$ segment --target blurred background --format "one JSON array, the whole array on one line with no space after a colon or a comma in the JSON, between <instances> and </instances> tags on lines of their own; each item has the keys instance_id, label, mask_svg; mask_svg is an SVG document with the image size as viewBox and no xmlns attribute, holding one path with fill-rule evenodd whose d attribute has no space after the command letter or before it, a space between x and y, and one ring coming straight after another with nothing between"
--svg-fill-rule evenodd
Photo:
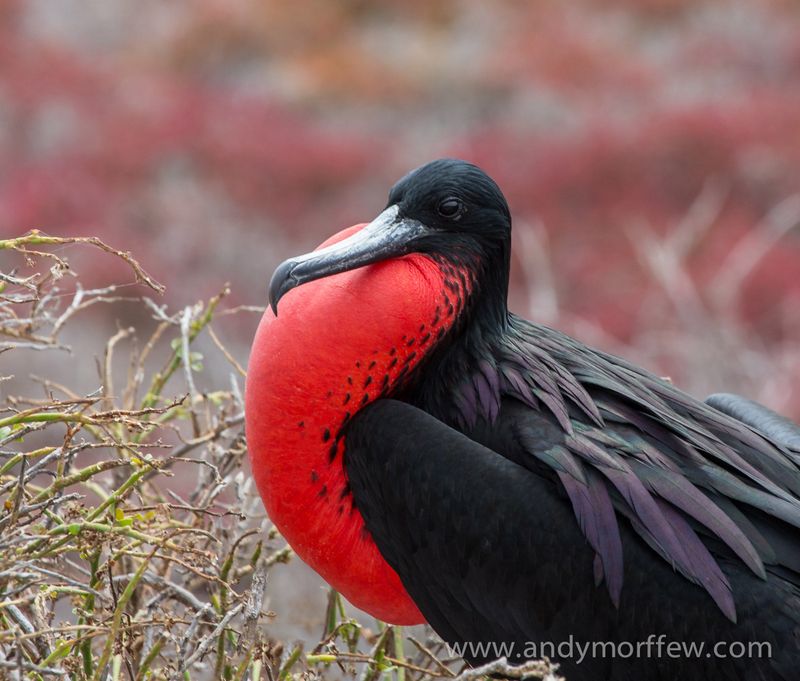
<instances>
[{"instance_id":1,"label":"blurred background","mask_svg":"<svg viewBox=\"0 0 800 681\"><path fill-rule=\"evenodd\" d=\"M307 251L338 229L373 218L382 208L390 185L412 168L438 156L459 156L481 165L505 190L515 221L511 306L514 311L644 365L699 397L721 389L740 392L800 419L800 5L794 0L731 2L710 0L454 1L199 0L188 4L159 0L1 0L0 5L0 235L13 237L34 227L55 235L94 235L133 254L168 289L163 302L182 307L231 285L230 305L264 305L267 282L275 266L286 257ZM284 620L315 628L325 596L317 579L295 561L272 596ZM136 322L142 307L97 307L71 341L101 349L110 329ZM102 286L131 276L115 259L64 248L86 285ZM258 315L234 316L216 329L243 365ZM30 371L46 360L53 370L96 383L93 365L31 357Z\"/></svg>"}]
</instances>

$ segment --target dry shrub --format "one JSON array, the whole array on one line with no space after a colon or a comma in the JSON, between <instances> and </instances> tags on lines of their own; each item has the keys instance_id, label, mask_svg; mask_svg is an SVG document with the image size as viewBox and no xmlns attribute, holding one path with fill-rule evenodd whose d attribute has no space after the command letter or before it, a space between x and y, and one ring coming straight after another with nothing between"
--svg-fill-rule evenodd
<instances>
[{"instance_id":1,"label":"dry shrub","mask_svg":"<svg viewBox=\"0 0 800 681\"><path fill-rule=\"evenodd\" d=\"M338 595L331 591L321 639L310 651L269 638L271 613L264 611L270 570L291 558L291 551L266 517L251 479L242 470L245 448L241 391L244 371L211 327L233 313L258 311L253 308L223 308L226 292L174 313L149 297L123 297L122 285L84 291L71 275L68 263L51 249L74 243L101 249L124 260L151 295L163 290L130 255L113 250L97 239L66 239L34 233L0 242L6 261L0 269L0 352L4 374L13 372L17 352L65 350L61 332L77 324L88 307L135 301L154 321L154 330L139 348L135 328L120 328L103 346L72 348L71 353L103 352L98 362L100 389L84 395L45 377L27 381L35 395L5 395L0 414L0 678L30 679L281 679L335 676L371 680L390 675L399 681L456 676L460 661L440 659L444 651L435 638L419 640L380 623L370 631L348 616ZM197 388L202 357L193 347L205 335L231 369L229 385L210 390ZM526 673L553 678L548 664L531 662ZM501 665L461 673L465 679L508 668ZM123 355L128 368L123 379L116 370ZM12 264L29 273L22 277Z\"/></svg>"}]
</instances>

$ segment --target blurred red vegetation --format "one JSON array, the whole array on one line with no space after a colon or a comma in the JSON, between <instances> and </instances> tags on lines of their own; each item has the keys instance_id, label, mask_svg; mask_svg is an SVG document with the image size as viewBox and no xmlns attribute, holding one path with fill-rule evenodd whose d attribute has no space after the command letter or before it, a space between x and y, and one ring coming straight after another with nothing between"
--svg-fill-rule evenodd
<instances>
[{"instance_id":1,"label":"blurred red vegetation","mask_svg":"<svg viewBox=\"0 0 800 681\"><path fill-rule=\"evenodd\" d=\"M716 388L740 389L800 417L800 225L800 182L800 10L795 2L767 0L733 8L725 3L675 0L467 4L449 2L331 3L315 0L290 3L209 0L168 8L155 0L143 0L121 17L131 21L126 31L72 3L60 10L47 3L5 2L0 19L0 231L11 235L35 227L54 234L96 234L115 246L131 249L182 303L213 292L229 279L240 302L261 303L266 282L276 262L351 223L367 220L382 207L386 189L402 172L437 155L459 155L480 163L498 180L510 199L519 239L541 251L552 276L545 276L527 248L516 250L514 308L616 351L637 357L698 393ZM107 281L114 262L97 262L96 280ZM763 254L750 264L745 254L762 246ZM81 31L60 29L69 18ZM551 307L540 309L544 287Z\"/></svg>"}]
</instances>

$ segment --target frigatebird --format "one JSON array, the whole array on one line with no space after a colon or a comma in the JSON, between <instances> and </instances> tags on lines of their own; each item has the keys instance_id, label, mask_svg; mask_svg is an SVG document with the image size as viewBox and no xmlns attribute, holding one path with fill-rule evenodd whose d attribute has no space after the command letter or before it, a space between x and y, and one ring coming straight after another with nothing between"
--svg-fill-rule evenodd
<instances>
[{"instance_id":1,"label":"frigatebird","mask_svg":"<svg viewBox=\"0 0 800 681\"><path fill-rule=\"evenodd\" d=\"M413 170L391 189L386 207L373 222L343 230L315 251L281 263L269 284L270 304L254 339L246 388L246 427L253 473L269 515L299 556L355 605L385 621L402 625L427 622L473 665L503 654L515 663L541 649L555 657L568 681L800 679L800 427L759 405L729 394L700 401L646 370L507 311L512 219L501 189L481 169L464 161L443 159ZM594 645L582 659L563 644L569 642Z\"/></svg>"}]
</instances>

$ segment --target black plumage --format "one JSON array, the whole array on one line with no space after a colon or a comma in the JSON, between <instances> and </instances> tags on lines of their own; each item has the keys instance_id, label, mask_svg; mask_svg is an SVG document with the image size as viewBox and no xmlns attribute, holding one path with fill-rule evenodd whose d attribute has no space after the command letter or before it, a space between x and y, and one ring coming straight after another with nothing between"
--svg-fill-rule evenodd
<instances>
[{"instance_id":1,"label":"black plumage","mask_svg":"<svg viewBox=\"0 0 800 681\"><path fill-rule=\"evenodd\" d=\"M589 656L579 664L565 655L559 660L569 680L602 681L676 679L797 679L800 657L800 428L763 408L735 397L713 397L709 405L690 397L668 382L619 358L594 350L559 332L512 315L506 309L510 254L510 213L498 186L473 165L446 159L429 164L405 177L390 193L389 206L411 236L371 260L362 253L352 267L414 251L426 254L454 275L453 294L464 298L455 323L414 372L384 398L358 412L347 425L344 463L354 501L378 547L432 626L449 642L514 641L518 656L527 642L640 642L655 634L673 641L704 643L761 641L771 645L770 658L701 656ZM273 280L274 306L288 284ZM492 656L466 651L464 656L476 663ZM324 273L346 269L345 262L326 266Z\"/></svg>"},{"instance_id":2,"label":"black plumage","mask_svg":"<svg viewBox=\"0 0 800 681\"><path fill-rule=\"evenodd\" d=\"M514 649L488 648L482 657L475 648L461 648L474 663L482 662L504 651L512 662L521 662L544 642L627 642L633 645L664 634L669 642L708 644L699 658L638 655L623 659L596 653L557 659L568 681L746 679L796 679L800 659L796 642L800 596L796 582L767 571L767 580L756 578L742 562L723 549L715 557L735 596L738 623L731 622L713 603L701 587L690 583L644 543L628 521L619 522L620 541L624 549L624 578L618 606L614 606L607 590L593 581L595 551L587 544L562 487L553 479L485 447L409 404L386 400L367 408L349 428L346 468L355 500L375 541L435 630L449 643L513 642ZM751 640L771 645L772 658L724 659L704 656L718 641L748 644ZM510 402L506 425L529 418ZM552 425L547 418L539 434L547 438ZM509 436L507 450L518 450Z\"/></svg>"}]
</instances>

